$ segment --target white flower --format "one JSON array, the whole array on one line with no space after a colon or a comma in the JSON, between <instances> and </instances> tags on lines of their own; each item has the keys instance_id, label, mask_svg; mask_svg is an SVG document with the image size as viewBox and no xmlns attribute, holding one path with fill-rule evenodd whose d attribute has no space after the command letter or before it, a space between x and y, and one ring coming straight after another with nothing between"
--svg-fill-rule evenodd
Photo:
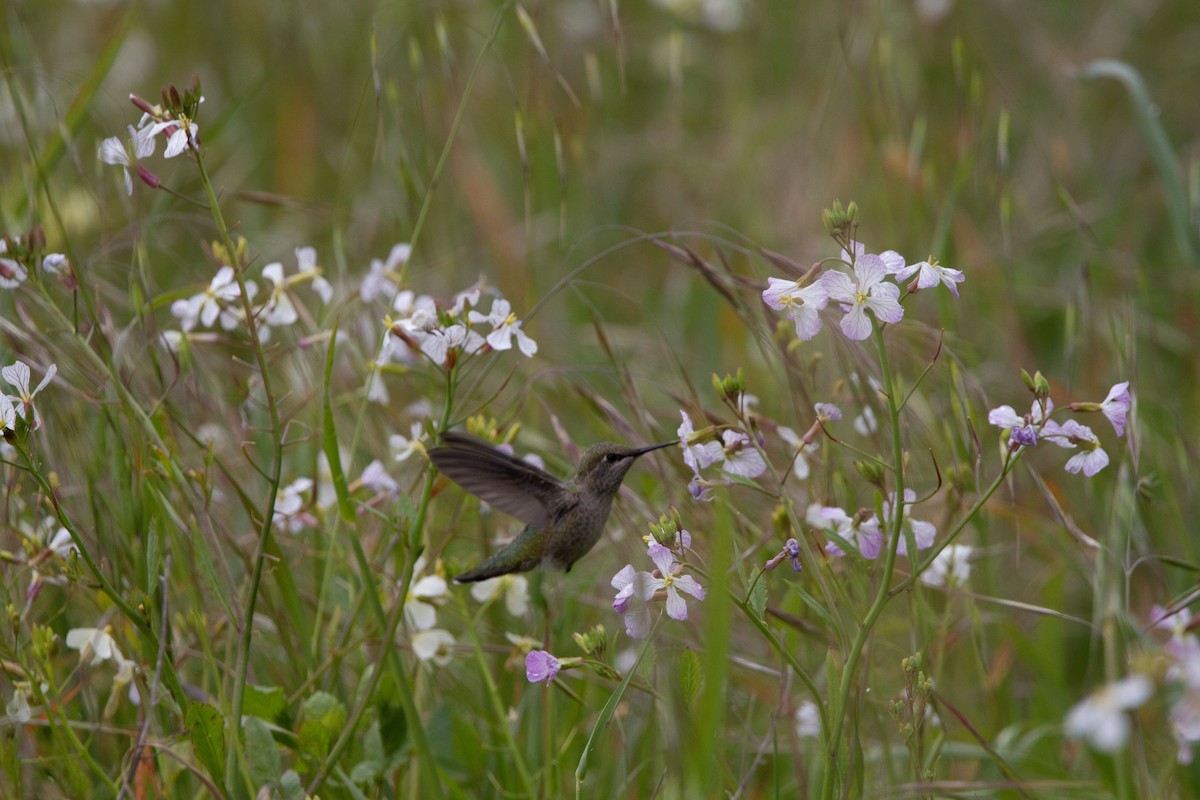
<instances>
[{"instance_id":1,"label":"white flower","mask_svg":"<svg viewBox=\"0 0 1200 800\"><path fill-rule=\"evenodd\" d=\"M306 477L297 479L279 491L274 509L273 522L276 526L281 527L292 533L297 533L306 527L310 520L303 512L306 501L305 496L312 490L313 484L312 479Z\"/></svg>"},{"instance_id":2,"label":"white flower","mask_svg":"<svg viewBox=\"0 0 1200 800\"><path fill-rule=\"evenodd\" d=\"M650 614L646 602L653 597L656 590L650 573L636 571L632 565L627 565L611 578L611 586L618 590L613 603L613 610L623 615L627 635L636 639L646 638L650 631Z\"/></svg>"},{"instance_id":3,"label":"white flower","mask_svg":"<svg viewBox=\"0 0 1200 800\"><path fill-rule=\"evenodd\" d=\"M1041 436L1063 448L1073 449L1077 446L1081 446L1081 452L1069 459L1065 466L1066 471L1073 473L1083 472L1088 477L1094 476L1109 463L1109 457L1100 445L1098 438L1090 428L1073 420L1068 420L1052 429L1044 428Z\"/></svg>"},{"instance_id":4,"label":"white flower","mask_svg":"<svg viewBox=\"0 0 1200 800\"><path fill-rule=\"evenodd\" d=\"M358 483L370 489L378 495L388 496L395 495L399 489L399 485L387 472L381 460L375 459L366 466L358 479Z\"/></svg>"},{"instance_id":5,"label":"white flower","mask_svg":"<svg viewBox=\"0 0 1200 800\"><path fill-rule=\"evenodd\" d=\"M28 421L32 414L32 429L38 429L41 424L41 418L33 402L36 395L50 383L57 373L57 368L55 364L51 364L47 369L43 378L36 388L31 391L29 387L31 376L30 367L23 362L17 361L11 365L3 367L0 371L0 375L8 384L17 389L18 394L8 398L15 408L16 413ZM0 409L0 416L5 413ZM6 422L5 427L10 427Z\"/></svg>"},{"instance_id":6,"label":"white flower","mask_svg":"<svg viewBox=\"0 0 1200 800\"><path fill-rule=\"evenodd\" d=\"M97 661L113 660L118 666L117 682L122 685L129 682L132 678L136 663L124 657L110 633L110 628L101 629L93 628L78 628L69 630L65 641L68 648L80 651L82 664Z\"/></svg>"},{"instance_id":7,"label":"white flower","mask_svg":"<svg viewBox=\"0 0 1200 800\"><path fill-rule=\"evenodd\" d=\"M960 587L965 586L970 574L970 556L974 548L967 545L951 544L942 549L928 567L919 577L920 581L931 586L937 586Z\"/></svg>"},{"instance_id":8,"label":"white flower","mask_svg":"<svg viewBox=\"0 0 1200 800\"><path fill-rule=\"evenodd\" d=\"M907 266L897 271L895 277L898 282L906 280L915 273L919 273L917 280L917 289L923 289L932 288L940 282L946 286L956 298L960 296L956 284L963 282L965 278L961 270L940 266L935 258L931 257L927 260Z\"/></svg>"},{"instance_id":9,"label":"white flower","mask_svg":"<svg viewBox=\"0 0 1200 800\"><path fill-rule=\"evenodd\" d=\"M830 300L842 303L845 314L841 322L842 331L852 340L864 340L871 334L872 326L865 312L869 308L882 323L898 323L903 317L903 307L898 303L899 287L885 280L887 276L887 263L879 255L864 254L856 259L853 269L853 277L840 271L830 271L823 274L822 280Z\"/></svg>"},{"instance_id":10,"label":"white flower","mask_svg":"<svg viewBox=\"0 0 1200 800\"><path fill-rule=\"evenodd\" d=\"M425 453L425 426L418 422L414 422L408 430L412 437L407 439L397 433L391 434L388 438L388 444L396 454L393 458L397 461L404 462L413 457L414 453Z\"/></svg>"},{"instance_id":11,"label":"white flower","mask_svg":"<svg viewBox=\"0 0 1200 800\"><path fill-rule=\"evenodd\" d=\"M445 579L437 575L429 575L416 578L424 569L424 559L420 557L414 567L414 577L405 600L404 611L406 622L413 631L423 631L431 629L436 623L436 607L444 603L448 595L448 587Z\"/></svg>"},{"instance_id":12,"label":"white flower","mask_svg":"<svg viewBox=\"0 0 1200 800\"><path fill-rule=\"evenodd\" d=\"M488 322L494 326L492 331L486 338L487 343L495 350L507 350L512 348L512 338L516 336L518 347L526 357L532 357L537 351L538 347L536 342L525 334L521 328L522 323L511 311L510 303L502 298L494 298L491 313L486 316L473 310L468 315L468 319L471 323Z\"/></svg>"},{"instance_id":13,"label":"white flower","mask_svg":"<svg viewBox=\"0 0 1200 800\"><path fill-rule=\"evenodd\" d=\"M420 350L437 365L444 365L451 350L458 349L469 354L477 352L483 345L484 340L478 333L461 324L456 323L443 330L436 329L430 330L420 344Z\"/></svg>"},{"instance_id":14,"label":"white flower","mask_svg":"<svg viewBox=\"0 0 1200 800\"><path fill-rule=\"evenodd\" d=\"M198 127L194 122L182 125L177 122L157 123L155 133L166 128L171 128L172 130L163 154L163 158L172 158L182 153L188 148L189 144L194 148L198 148Z\"/></svg>"},{"instance_id":15,"label":"white flower","mask_svg":"<svg viewBox=\"0 0 1200 800\"><path fill-rule=\"evenodd\" d=\"M222 314L223 306L234 302L240 297L240 291L232 266L225 265L221 267L205 290L185 300L176 300L171 307L171 314L180 319L182 329L186 332L190 331L198 322L205 327L211 327ZM253 297L257 288L252 282L247 282L248 296ZM222 324L228 329L233 328L222 318Z\"/></svg>"},{"instance_id":16,"label":"white flower","mask_svg":"<svg viewBox=\"0 0 1200 800\"><path fill-rule=\"evenodd\" d=\"M6 395L0 394L0 431L10 430L14 430L15 422L17 414L11 399Z\"/></svg>"},{"instance_id":17,"label":"white flower","mask_svg":"<svg viewBox=\"0 0 1200 800\"><path fill-rule=\"evenodd\" d=\"M294 324L298 318L298 313L286 291L288 284L282 263L274 262L264 266L262 273L263 277L272 283L272 287L263 309L263 319L266 324L273 327L284 327Z\"/></svg>"},{"instance_id":18,"label":"white flower","mask_svg":"<svg viewBox=\"0 0 1200 800\"><path fill-rule=\"evenodd\" d=\"M740 476L751 479L760 476L766 469L766 464L761 454L751 441L748 435L739 431L726 430L722 432L725 459L721 469L728 474Z\"/></svg>"},{"instance_id":19,"label":"white flower","mask_svg":"<svg viewBox=\"0 0 1200 800\"><path fill-rule=\"evenodd\" d=\"M699 442L690 441L694 433L693 425L686 411L680 410L682 422L677 431L677 435L684 452L683 456L685 464L691 468L698 477L701 470L715 463L723 460L725 456L721 442L714 440Z\"/></svg>"},{"instance_id":20,"label":"white flower","mask_svg":"<svg viewBox=\"0 0 1200 800\"><path fill-rule=\"evenodd\" d=\"M411 254L411 244L401 243L393 246L385 263L377 259L372 259L369 272L360 285L360 297L365 302L370 302L380 295L391 296L396 292L397 288L395 281L400 276L395 272L407 262Z\"/></svg>"},{"instance_id":21,"label":"white flower","mask_svg":"<svg viewBox=\"0 0 1200 800\"><path fill-rule=\"evenodd\" d=\"M513 616L524 616L528 607L528 579L522 575L506 574L475 583L472 587L470 593L473 599L482 603L488 603L503 594L508 613Z\"/></svg>"},{"instance_id":22,"label":"white flower","mask_svg":"<svg viewBox=\"0 0 1200 800\"><path fill-rule=\"evenodd\" d=\"M67 258L64 254L56 253L52 253L46 255L43 259L42 266L43 270L49 274L57 276L69 272L69 262Z\"/></svg>"},{"instance_id":23,"label":"white flower","mask_svg":"<svg viewBox=\"0 0 1200 800\"><path fill-rule=\"evenodd\" d=\"M858 415L853 422L853 426L856 432L864 436L870 435L877 430L878 426L877 420L873 411L870 406L864 406L861 414Z\"/></svg>"},{"instance_id":24,"label":"white flower","mask_svg":"<svg viewBox=\"0 0 1200 800\"><path fill-rule=\"evenodd\" d=\"M669 549L657 542L649 546L648 552L657 567L661 577L649 577L649 585L655 593L660 589L665 589L667 594L666 611L671 618L682 621L688 619L687 606L681 592L687 593L699 600L705 599L705 589L691 576L679 574L683 566L675 567L675 556Z\"/></svg>"},{"instance_id":25,"label":"white flower","mask_svg":"<svg viewBox=\"0 0 1200 800\"><path fill-rule=\"evenodd\" d=\"M136 165L137 161L151 156L155 148L154 136L157 132L151 125L136 131L132 126L128 126L129 142L133 147L134 153L131 158L126 144L118 137L110 137L103 140L98 149L98 156L103 163L122 167L125 187L128 195L132 195L133 186L129 168Z\"/></svg>"},{"instance_id":26,"label":"white flower","mask_svg":"<svg viewBox=\"0 0 1200 800\"><path fill-rule=\"evenodd\" d=\"M15 288L25 281L27 277L27 269L16 260L0 257L0 288L10 289ZM0 254L7 253L7 242L0 237Z\"/></svg>"},{"instance_id":27,"label":"white flower","mask_svg":"<svg viewBox=\"0 0 1200 800\"><path fill-rule=\"evenodd\" d=\"M414 654L423 662L432 662L440 666L448 665L453 657L451 650L455 643L455 639L448 631L436 628L417 632L411 639L411 644Z\"/></svg>"},{"instance_id":28,"label":"white flower","mask_svg":"<svg viewBox=\"0 0 1200 800\"><path fill-rule=\"evenodd\" d=\"M824 284L819 280L807 286L801 286L798 281L791 281L770 277L768 281L768 288L762 292L762 298L767 305L776 310L786 310L789 318L794 322L797 337L803 340L813 339L820 330L821 322L819 311L826 306L829 296Z\"/></svg>"},{"instance_id":29,"label":"white flower","mask_svg":"<svg viewBox=\"0 0 1200 800\"><path fill-rule=\"evenodd\" d=\"M1129 735L1130 724L1125 712L1143 705L1151 697L1153 685L1149 678L1142 675L1133 675L1107 685L1079 703L1069 711L1064 721L1064 731L1069 737L1086 741L1099 751L1112 754L1124 747Z\"/></svg>"}]
</instances>

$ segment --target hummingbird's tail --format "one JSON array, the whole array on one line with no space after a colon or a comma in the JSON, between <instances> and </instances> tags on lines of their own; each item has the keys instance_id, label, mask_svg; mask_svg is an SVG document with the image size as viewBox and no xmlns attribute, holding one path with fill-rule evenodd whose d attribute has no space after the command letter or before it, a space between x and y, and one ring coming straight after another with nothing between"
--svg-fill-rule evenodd
<instances>
[{"instance_id":1,"label":"hummingbird's tail","mask_svg":"<svg viewBox=\"0 0 1200 800\"><path fill-rule=\"evenodd\" d=\"M527 526L514 540L482 562L479 566L455 576L453 580L458 583L466 583L477 582L509 573L530 571L540 565L543 557L545 544L545 531L534 531Z\"/></svg>"}]
</instances>

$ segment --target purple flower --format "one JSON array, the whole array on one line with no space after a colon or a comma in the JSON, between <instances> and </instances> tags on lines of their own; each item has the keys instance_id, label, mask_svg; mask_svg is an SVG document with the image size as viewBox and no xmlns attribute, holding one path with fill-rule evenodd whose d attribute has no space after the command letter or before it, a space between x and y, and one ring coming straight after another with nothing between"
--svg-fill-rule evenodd
<instances>
[{"instance_id":1,"label":"purple flower","mask_svg":"<svg viewBox=\"0 0 1200 800\"><path fill-rule=\"evenodd\" d=\"M558 658L543 650L532 650L526 656L526 670L527 680L532 683L539 683L544 681L548 685L560 671L562 663Z\"/></svg>"},{"instance_id":2,"label":"purple flower","mask_svg":"<svg viewBox=\"0 0 1200 800\"><path fill-rule=\"evenodd\" d=\"M785 544L784 548L767 562L764 567L765 570L772 570L785 559L791 558L794 572L798 572L802 570L802 566L799 559L800 551L798 541L794 538L789 538Z\"/></svg>"},{"instance_id":3,"label":"purple flower","mask_svg":"<svg viewBox=\"0 0 1200 800\"><path fill-rule=\"evenodd\" d=\"M831 531L850 545L857 548L863 557L869 559L877 558L882 548L883 536L877 519L872 515L867 517L861 512L852 517L838 507L810 507L807 517L808 521L816 527ZM846 555L843 549L837 544L831 541L826 544L826 552L835 557Z\"/></svg>"},{"instance_id":4,"label":"purple flower","mask_svg":"<svg viewBox=\"0 0 1200 800\"><path fill-rule=\"evenodd\" d=\"M885 280L888 274L886 261L878 255L864 254L855 260L853 277L839 271L826 272L821 278L830 299L842 303L845 314L841 322L842 331L852 340L863 340L871 335L872 325L866 314L866 309L870 309L880 322L897 323L903 318L903 307L898 303L899 287Z\"/></svg>"},{"instance_id":5,"label":"purple flower","mask_svg":"<svg viewBox=\"0 0 1200 800\"><path fill-rule=\"evenodd\" d=\"M1035 400L1032 405L1030 413L1024 417L1017 414L1011 406L1005 405L989 410L988 423L1001 428L1010 429L1010 442L1027 447L1036 445L1040 431L1042 436L1049 435L1054 430L1058 428L1057 424L1048 421L1043 425L1043 417L1048 417L1053 408L1052 402L1048 397L1045 401L1045 412L1039 401Z\"/></svg>"},{"instance_id":6,"label":"purple flower","mask_svg":"<svg viewBox=\"0 0 1200 800\"><path fill-rule=\"evenodd\" d=\"M820 280L803 287L796 281L768 277L768 288L762 292L762 298L767 305L776 310L786 310L788 317L794 322L797 337L803 340L813 339L820 330L821 324L819 312L828 302L828 293Z\"/></svg>"},{"instance_id":7,"label":"purple flower","mask_svg":"<svg viewBox=\"0 0 1200 800\"><path fill-rule=\"evenodd\" d=\"M1127 414L1131 405L1131 396L1128 388L1130 383L1126 381L1117 384L1112 387L1104 401L1100 405L1100 410L1110 422L1118 436L1122 436L1126 425Z\"/></svg>"},{"instance_id":8,"label":"purple flower","mask_svg":"<svg viewBox=\"0 0 1200 800\"><path fill-rule=\"evenodd\" d=\"M905 508L904 526L911 529L918 550L925 550L932 545L936 537L936 526L931 523L913 519ZM891 493L887 501L883 502L883 513L885 519L891 519L895 493ZM902 556L907 556L906 538L902 530L896 553ZM916 493L911 489L905 489L905 506L910 506L916 501Z\"/></svg>"},{"instance_id":9,"label":"purple flower","mask_svg":"<svg viewBox=\"0 0 1200 800\"><path fill-rule=\"evenodd\" d=\"M818 417L822 421L837 421L841 419L842 415L841 411L836 405L829 403L816 403L814 407Z\"/></svg>"},{"instance_id":10,"label":"purple flower","mask_svg":"<svg viewBox=\"0 0 1200 800\"><path fill-rule=\"evenodd\" d=\"M1068 420L1051 431L1047 430L1043 431L1043 437L1064 448L1073 449L1078 446L1082 451L1070 458L1065 466L1066 471L1077 474L1082 471L1087 477L1092 477L1109 463L1109 457L1101 447L1098 438L1091 429L1073 420Z\"/></svg>"}]
</instances>

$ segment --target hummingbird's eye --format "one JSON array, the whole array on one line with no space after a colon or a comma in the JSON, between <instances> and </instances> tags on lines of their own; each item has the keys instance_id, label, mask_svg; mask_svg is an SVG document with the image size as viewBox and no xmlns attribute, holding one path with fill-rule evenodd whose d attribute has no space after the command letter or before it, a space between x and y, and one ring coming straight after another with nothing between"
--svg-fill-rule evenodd
<instances>
[{"instance_id":1,"label":"hummingbird's eye","mask_svg":"<svg viewBox=\"0 0 1200 800\"><path fill-rule=\"evenodd\" d=\"M620 460L621 456L616 453L610 453L605 455L605 461L610 463L614 463Z\"/></svg>"}]
</instances>

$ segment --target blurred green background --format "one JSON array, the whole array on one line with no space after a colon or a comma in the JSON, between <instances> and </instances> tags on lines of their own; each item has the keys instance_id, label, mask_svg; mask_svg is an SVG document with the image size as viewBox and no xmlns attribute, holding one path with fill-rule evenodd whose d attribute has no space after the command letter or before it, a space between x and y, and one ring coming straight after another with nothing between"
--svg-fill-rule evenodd
<instances>
[{"instance_id":1,"label":"blurred green background","mask_svg":"<svg viewBox=\"0 0 1200 800\"><path fill-rule=\"evenodd\" d=\"M777 273L754 251L766 247L804 266L835 253L820 224L820 210L835 198L860 204L863 240L871 250L897 249L912 263L932 254L967 273L961 299L924 294L908 313L930 326L896 334L914 364L929 356L940 327L974 397L1026 407L1016 370L1039 370L1070 400L1099 400L1117 380L1132 380L1142 425L1110 469L1091 482L1062 480L1058 465L1043 467L1049 491L1092 534L1115 518L1107 501L1122 469L1132 470L1137 491L1136 541L1148 551L1197 560L1195 481L1200 401L1195 237L1200 180L1200 4L1191 0L1097 3L955 2L529 2L521 10L493 2L75 2L6 0L0 42L0 231L14 234L43 223L52 249L67 249L115 308L128 308L136 275L144 276L153 321L169 326L168 301L208 283L213 271L202 250L214 233L206 211L140 185L126 198L117 169L98 162L95 147L141 115L126 101L130 91L155 101L160 87L200 76L206 98L198 123L208 165L230 220L264 262L290 259L293 247L311 244L343 296L353 295L371 260L411 237L425 200L429 208L409 272L411 288L445 298L482 277L510 299L519 315L542 303L525 328L542 344L534 370L518 364L508 414L550 437L542 409L557 410L580 443L613 436L599 413L573 415L575 385L612 398L620 382L592 329L597 316L666 432L675 425L673 396L708 392L708 374L746 366L766 412L785 416L797 406L737 315L699 276L645 239L668 234L752 281ZM1080 71L1097 59L1120 59L1143 75L1173 154L1173 176L1188 200L1172 197L1130 96L1116 80L1080 81ZM1064 522L1041 504L1026 535L1039 564L1004 596L1054 605L1064 563L1087 560L1061 541L1043 545L1032 536ZM1192 582L1191 572L1161 568L1153 558L1132 580L1167 586L1137 602L1163 601ZM199 184L188 164L154 159L154 169L175 192L199 198ZM373 352L349 342L341 369L362 376ZM30 333L15 318L2 321L9 347L22 353ZM369 423L378 433L407 430L400 410ZM1191 222L1191 251L1172 225L1172 208ZM776 320L744 293L767 333ZM377 333L374 315L341 324Z\"/></svg>"},{"instance_id":2,"label":"blurred green background","mask_svg":"<svg viewBox=\"0 0 1200 800\"><path fill-rule=\"evenodd\" d=\"M160 87L200 76L207 99L200 118L202 142L231 220L268 262L312 243L331 277L352 292L370 260L410 237L423 200L432 200L410 273L413 289L444 297L482 277L512 299L518 312L546 301L527 329L542 341L541 364L578 371L606 365L592 341L589 305L649 380L671 350L700 380L754 358L743 328L702 280L638 237L644 232L684 232L708 256L723 241L737 271L762 278L764 263L741 259L737 246L767 247L804 265L831 254L818 213L833 198L856 199L863 210L862 240L875 249L896 248L912 262L932 254L969 276L961 301L922 299L983 389L1016 403L1015 369L1042 370L1076 399L1095 398L1121 377L1137 386L1156 496L1172 500L1151 510L1163 530L1176 529L1197 510L1184 489L1196 459L1196 266L1172 232L1166 191L1128 95L1116 81L1080 82L1078 72L1095 59L1121 59L1143 74L1175 156L1176 177L1195 200L1200 182L1195 76L1200 73L1200 5L1191 2L1005 3L578 2L531 4L502 13L493 45L483 48L501 7L495 3L63 3L6 3L0 119L0 219L9 233L42 221L54 247L63 247L62 219L74 258L120 296L135 260L159 298L209 279L198 245L212 238L206 214L161 192L124 197L116 170L96 161L95 146L140 116L125 98L132 91L155 101ZM198 197L196 179L182 162L158 162L158 173L173 190ZM438 186L430 186L456 115L461 121ZM546 297L567 274L600 253L566 292ZM39 190L35 155L53 196Z\"/></svg>"}]
</instances>

